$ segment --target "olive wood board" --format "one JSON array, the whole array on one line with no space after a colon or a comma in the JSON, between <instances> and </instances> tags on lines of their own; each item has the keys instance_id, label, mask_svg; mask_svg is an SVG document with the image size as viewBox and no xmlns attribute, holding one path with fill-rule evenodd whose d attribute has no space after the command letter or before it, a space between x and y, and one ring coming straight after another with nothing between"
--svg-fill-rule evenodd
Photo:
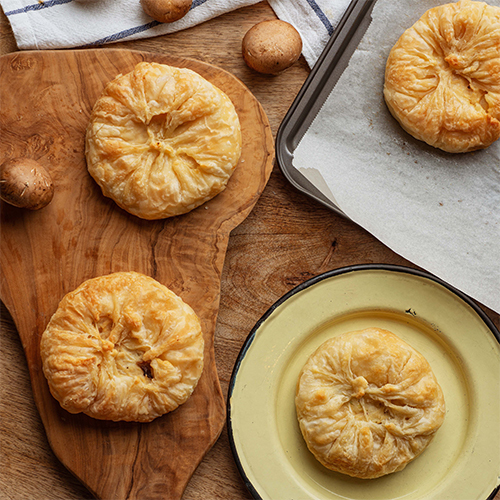
<instances>
[{"instance_id":1,"label":"olive wood board","mask_svg":"<svg viewBox=\"0 0 500 500\"><path fill-rule=\"evenodd\" d=\"M57 457L98 499L180 499L193 472L220 435L225 421L225 405L214 361L214 335L219 304L221 275L230 232L249 214L267 183L273 166L274 143L268 120L261 105L242 82L228 72L203 62L161 54L120 49L87 49L81 50L19 52L0 57L1 86L0 93L0 116L1 130L0 161L20 156L36 159L48 170L54 180L55 192L52 202L40 211L28 211L1 203L1 298L12 316L26 356L34 398L51 447ZM205 343L204 371L196 389L187 402L176 410L146 424L95 420L82 414L73 415L65 411L51 395L41 368L39 348L40 337L63 296L87 279L119 271L137 271L151 276L171 289L192 307L201 319ZM84 134L93 105L108 81L119 74L129 72L140 61L153 61L194 70L221 89L230 97L239 115L243 139L242 156L225 190L213 199L187 214L163 220L145 221L129 214L107 198L87 172L84 151Z\"/></svg>"}]
</instances>

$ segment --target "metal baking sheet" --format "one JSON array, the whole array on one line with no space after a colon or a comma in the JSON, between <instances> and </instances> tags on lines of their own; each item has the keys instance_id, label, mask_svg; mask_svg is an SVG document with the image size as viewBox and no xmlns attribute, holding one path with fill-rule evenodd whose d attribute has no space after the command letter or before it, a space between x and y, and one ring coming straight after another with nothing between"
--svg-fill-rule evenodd
<instances>
[{"instance_id":1,"label":"metal baking sheet","mask_svg":"<svg viewBox=\"0 0 500 500\"><path fill-rule=\"evenodd\" d=\"M284 118L278 130L276 141L276 157L279 168L290 183L296 188L341 215L346 216L340 208L320 175L313 182L302 174L293 164L294 151L300 141L315 118L348 64L349 60L367 29L371 21L371 13L376 0L353 0L350 4L340 21L319 58Z\"/></svg>"}]
</instances>

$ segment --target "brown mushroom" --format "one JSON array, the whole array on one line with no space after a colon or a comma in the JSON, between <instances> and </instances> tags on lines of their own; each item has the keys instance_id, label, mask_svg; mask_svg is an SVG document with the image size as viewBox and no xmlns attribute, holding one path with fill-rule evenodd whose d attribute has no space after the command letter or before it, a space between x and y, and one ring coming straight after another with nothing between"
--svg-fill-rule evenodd
<instances>
[{"instance_id":1,"label":"brown mushroom","mask_svg":"<svg viewBox=\"0 0 500 500\"><path fill-rule=\"evenodd\" d=\"M141 5L145 13L157 21L164 23L170 23L178 20L185 16L190 9L192 4L192 0L140 0Z\"/></svg>"},{"instance_id":2,"label":"brown mushroom","mask_svg":"<svg viewBox=\"0 0 500 500\"><path fill-rule=\"evenodd\" d=\"M280 73L294 64L300 56L302 49L302 39L296 29L290 24L281 20L270 20L261 22L252 27L245 35L242 42L242 52L244 60L248 66L258 72L266 74L276 74Z\"/></svg>"},{"instance_id":3,"label":"brown mushroom","mask_svg":"<svg viewBox=\"0 0 500 500\"><path fill-rule=\"evenodd\" d=\"M0 198L11 205L32 210L37 210L43 208L52 200L54 192L54 186L50 175L45 168L36 161L28 158L14 158L5 161L0 167Z\"/></svg>"}]
</instances>

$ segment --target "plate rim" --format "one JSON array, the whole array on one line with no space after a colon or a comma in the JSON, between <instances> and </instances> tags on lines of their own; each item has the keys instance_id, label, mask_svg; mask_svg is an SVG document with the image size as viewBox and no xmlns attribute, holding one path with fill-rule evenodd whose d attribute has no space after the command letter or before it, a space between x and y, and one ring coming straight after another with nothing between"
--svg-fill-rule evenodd
<instances>
[{"instance_id":1,"label":"plate rim","mask_svg":"<svg viewBox=\"0 0 500 500\"><path fill-rule=\"evenodd\" d=\"M267 310L257 321L246 338L240 350L233 368L229 384L226 405L226 419L230 448L239 473L247 489L255 500L263 500L248 477L242 464L237 451L232 427L231 399L240 367L259 329L272 313L285 302L298 293L326 279L353 272L366 271L384 271L407 274L422 278L427 279L447 289L472 308L492 333L496 340L500 345L500 332L496 327L493 322L471 297L429 272L406 266L381 263L377 264L361 264L346 266L324 272L310 278L291 289L271 305ZM499 484L485 500L492 500L500 488Z\"/></svg>"}]
</instances>

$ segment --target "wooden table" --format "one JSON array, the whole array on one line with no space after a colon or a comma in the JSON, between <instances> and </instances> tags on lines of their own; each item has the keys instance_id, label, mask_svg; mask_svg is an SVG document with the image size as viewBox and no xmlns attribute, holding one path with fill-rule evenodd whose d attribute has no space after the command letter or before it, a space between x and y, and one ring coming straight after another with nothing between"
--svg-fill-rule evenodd
<instances>
[{"instance_id":1,"label":"wooden table","mask_svg":"<svg viewBox=\"0 0 500 500\"><path fill-rule=\"evenodd\" d=\"M243 342L256 322L275 301L292 288L311 277L326 271L349 265L373 263L395 264L416 267L389 249L364 230L348 220L331 212L294 189L275 166L266 189L249 217L231 233L221 284L221 298L215 342L216 363L222 388L226 396L233 366ZM2 303L1 316L1 344L0 425L1 431L0 472L1 497L9 500L78 499L93 498L90 494L56 459L47 442L44 430L32 397L28 372L21 344L9 313ZM251 7L240 9L183 32L144 40L113 44L117 47L167 53L176 56L193 58L216 65L231 72L246 84L263 106L268 116L274 134L309 72L309 68L303 58L284 74L274 77L257 74L246 67L241 56L241 41L246 31L259 21L276 18L266 1ZM236 468L230 449L227 433L225 428L218 441L199 466L185 491L184 498L192 500L231 499L247 499L251 498ZM8 21L2 12L0 19L0 56L18 50ZM500 315L482 307L499 329ZM500 492L494 499L500 500Z\"/></svg>"}]
</instances>

